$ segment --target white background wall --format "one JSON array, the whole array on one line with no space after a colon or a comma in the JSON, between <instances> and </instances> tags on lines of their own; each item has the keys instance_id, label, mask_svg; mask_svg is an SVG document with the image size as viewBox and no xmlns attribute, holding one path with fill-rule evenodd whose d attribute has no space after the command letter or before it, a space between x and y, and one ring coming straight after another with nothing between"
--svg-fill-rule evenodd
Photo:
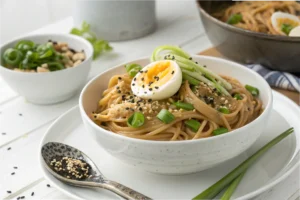
<instances>
[{"instance_id":1,"label":"white background wall","mask_svg":"<svg viewBox=\"0 0 300 200\"><path fill-rule=\"evenodd\" d=\"M72 10L76 0L0 0L0 44L4 43L10 39L29 32L66 17L72 15Z\"/></svg>"}]
</instances>

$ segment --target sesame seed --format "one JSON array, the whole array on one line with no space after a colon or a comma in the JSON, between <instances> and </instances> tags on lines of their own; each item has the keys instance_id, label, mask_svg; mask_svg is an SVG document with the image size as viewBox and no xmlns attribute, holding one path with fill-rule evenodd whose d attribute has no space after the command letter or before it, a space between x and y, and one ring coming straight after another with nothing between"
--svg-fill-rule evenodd
<instances>
[{"instance_id":1,"label":"sesame seed","mask_svg":"<svg viewBox=\"0 0 300 200\"><path fill-rule=\"evenodd\" d=\"M131 99L135 97L131 96L129 98Z\"/></svg>"},{"instance_id":2,"label":"sesame seed","mask_svg":"<svg viewBox=\"0 0 300 200\"><path fill-rule=\"evenodd\" d=\"M140 107L139 110L140 111L144 110Z\"/></svg>"},{"instance_id":3,"label":"sesame seed","mask_svg":"<svg viewBox=\"0 0 300 200\"><path fill-rule=\"evenodd\" d=\"M14 175L15 173L16 172L12 172L11 175Z\"/></svg>"},{"instance_id":4,"label":"sesame seed","mask_svg":"<svg viewBox=\"0 0 300 200\"><path fill-rule=\"evenodd\" d=\"M142 85L142 89L143 88L146 86Z\"/></svg>"},{"instance_id":5,"label":"sesame seed","mask_svg":"<svg viewBox=\"0 0 300 200\"><path fill-rule=\"evenodd\" d=\"M8 147L7 149L8 151L11 150L11 147Z\"/></svg>"},{"instance_id":6,"label":"sesame seed","mask_svg":"<svg viewBox=\"0 0 300 200\"><path fill-rule=\"evenodd\" d=\"M122 80L122 78L120 77L118 77L118 80Z\"/></svg>"},{"instance_id":7,"label":"sesame seed","mask_svg":"<svg viewBox=\"0 0 300 200\"><path fill-rule=\"evenodd\" d=\"M155 89L159 89L159 87L157 86L155 86Z\"/></svg>"},{"instance_id":8,"label":"sesame seed","mask_svg":"<svg viewBox=\"0 0 300 200\"><path fill-rule=\"evenodd\" d=\"M4 132L2 132L2 135L6 135L6 133Z\"/></svg>"},{"instance_id":9,"label":"sesame seed","mask_svg":"<svg viewBox=\"0 0 300 200\"><path fill-rule=\"evenodd\" d=\"M26 196L21 196L20 199L24 199L25 197Z\"/></svg>"},{"instance_id":10,"label":"sesame seed","mask_svg":"<svg viewBox=\"0 0 300 200\"><path fill-rule=\"evenodd\" d=\"M129 110L129 107L124 108L127 110Z\"/></svg>"},{"instance_id":11,"label":"sesame seed","mask_svg":"<svg viewBox=\"0 0 300 200\"><path fill-rule=\"evenodd\" d=\"M33 193L32 191L31 196L34 196L34 192Z\"/></svg>"},{"instance_id":12,"label":"sesame seed","mask_svg":"<svg viewBox=\"0 0 300 200\"><path fill-rule=\"evenodd\" d=\"M121 93L121 90L116 91L119 93Z\"/></svg>"},{"instance_id":13,"label":"sesame seed","mask_svg":"<svg viewBox=\"0 0 300 200\"><path fill-rule=\"evenodd\" d=\"M7 191L7 193L13 193L11 191Z\"/></svg>"},{"instance_id":14,"label":"sesame seed","mask_svg":"<svg viewBox=\"0 0 300 200\"><path fill-rule=\"evenodd\" d=\"M19 116L23 116L22 113L19 113Z\"/></svg>"},{"instance_id":15,"label":"sesame seed","mask_svg":"<svg viewBox=\"0 0 300 200\"><path fill-rule=\"evenodd\" d=\"M154 82L150 82L148 86L151 86L153 83Z\"/></svg>"},{"instance_id":16,"label":"sesame seed","mask_svg":"<svg viewBox=\"0 0 300 200\"><path fill-rule=\"evenodd\" d=\"M132 86L135 86L135 83L133 83Z\"/></svg>"},{"instance_id":17,"label":"sesame seed","mask_svg":"<svg viewBox=\"0 0 300 200\"><path fill-rule=\"evenodd\" d=\"M149 71L147 70L143 71L146 73Z\"/></svg>"},{"instance_id":18,"label":"sesame seed","mask_svg":"<svg viewBox=\"0 0 300 200\"><path fill-rule=\"evenodd\" d=\"M149 91L152 91L154 89L150 88L149 87Z\"/></svg>"},{"instance_id":19,"label":"sesame seed","mask_svg":"<svg viewBox=\"0 0 300 200\"><path fill-rule=\"evenodd\" d=\"M194 62L197 64L198 64L198 62Z\"/></svg>"},{"instance_id":20,"label":"sesame seed","mask_svg":"<svg viewBox=\"0 0 300 200\"><path fill-rule=\"evenodd\" d=\"M96 114L95 116L94 114L94 118L97 118Z\"/></svg>"},{"instance_id":21,"label":"sesame seed","mask_svg":"<svg viewBox=\"0 0 300 200\"><path fill-rule=\"evenodd\" d=\"M190 57L189 60L192 60L192 57Z\"/></svg>"},{"instance_id":22,"label":"sesame seed","mask_svg":"<svg viewBox=\"0 0 300 200\"><path fill-rule=\"evenodd\" d=\"M143 81L144 81L144 77L140 79L142 80Z\"/></svg>"},{"instance_id":23,"label":"sesame seed","mask_svg":"<svg viewBox=\"0 0 300 200\"><path fill-rule=\"evenodd\" d=\"M144 93L147 94L146 90Z\"/></svg>"},{"instance_id":24,"label":"sesame seed","mask_svg":"<svg viewBox=\"0 0 300 200\"><path fill-rule=\"evenodd\" d=\"M174 70L173 70L171 74L174 74Z\"/></svg>"},{"instance_id":25,"label":"sesame seed","mask_svg":"<svg viewBox=\"0 0 300 200\"><path fill-rule=\"evenodd\" d=\"M51 187L50 184L47 184L47 187Z\"/></svg>"},{"instance_id":26,"label":"sesame seed","mask_svg":"<svg viewBox=\"0 0 300 200\"><path fill-rule=\"evenodd\" d=\"M151 101L152 103L152 99L148 99L149 104Z\"/></svg>"},{"instance_id":27,"label":"sesame seed","mask_svg":"<svg viewBox=\"0 0 300 200\"><path fill-rule=\"evenodd\" d=\"M132 111L134 111L134 109L132 108L129 109Z\"/></svg>"},{"instance_id":28,"label":"sesame seed","mask_svg":"<svg viewBox=\"0 0 300 200\"><path fill-rule=\"evenodd\" d=\"M117 86L116 89L119 89L121 87Z\"/></svg>"},{"instance_id":29,"label":"sesame seed","mask_svg":"<svg viewBox=\"0 0 300 200\"><path fill-rule=\"evenodd\" d=\"M15 167L12 168L17 169L19 168L15 166Z\"/></svg>"}]
</instances>

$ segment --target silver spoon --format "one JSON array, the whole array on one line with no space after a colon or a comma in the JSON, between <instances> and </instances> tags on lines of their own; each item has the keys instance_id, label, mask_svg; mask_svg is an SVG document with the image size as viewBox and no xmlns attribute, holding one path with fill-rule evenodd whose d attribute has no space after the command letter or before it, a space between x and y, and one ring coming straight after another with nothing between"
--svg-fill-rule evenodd
<instances>
[{"instance_id":1,"label":"silver spoon","mask_svg":"<svg viewBox=\"0 0 300 200\"><path fill-rule=\"evenodd\" d=\"M99 170L89 157L79 150L75 148L65 144L54 142L50 142L42 146L41 154L45 162L45 166L50 173L54 176L61 181L66 183L70 185L81 187L97 187L109 190L114 193L126 199L131 200L150 200L152 199L142 194L119 183L106 179ZM63 176L59 174L54 170L52 168L50 164L53 158L58 157L56 156L63 157L69 157L74 159L78 159L83 161L90 165L91 170L90 171L90 175L88 178L80 180L70 179Z\"/></svg>"}]
</instances>

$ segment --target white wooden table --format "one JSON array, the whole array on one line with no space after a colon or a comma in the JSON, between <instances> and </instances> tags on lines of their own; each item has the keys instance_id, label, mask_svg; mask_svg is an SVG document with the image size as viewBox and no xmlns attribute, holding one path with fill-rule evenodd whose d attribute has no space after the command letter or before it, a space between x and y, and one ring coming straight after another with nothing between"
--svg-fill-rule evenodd
<instances>
[{"instance_id":1,"label":"white wooden table","mask_svg":"<svg viewBox=\"0 0 300 200\"><path fill-rule=\"evenodd\" d=\"M78 95L67 101L59 104L47 106L34 105L29 103L22 97L12 91L4 81L0 79L0 199L15 199L19 196L24 196L28 199L71 199L51 186L47 187L47 182L42 176L38 161L39 144L47 127L60 115L77 104L78 99ZM134 40L115 43L111 43L114 48L113 52L104 55L99 59L93 63L92 69L89 78L90 78L115 65L128 60L143 56L149 56L152 51L156 46L164 44L171 44L178 45L191 53L198 53L212 46L205 34L199 18L195 2L191 1L157 1L157 28L156 32L145 37ZM284 181L268 191L255 198L257 200L290 200L299 199L299 169ZM68 32L73 24L72 17L66 19L40 29L34 32ZM6 192L11 190L11 194ZM30 195L34 192L34 196Z\"/></svg>"}]
</instances>

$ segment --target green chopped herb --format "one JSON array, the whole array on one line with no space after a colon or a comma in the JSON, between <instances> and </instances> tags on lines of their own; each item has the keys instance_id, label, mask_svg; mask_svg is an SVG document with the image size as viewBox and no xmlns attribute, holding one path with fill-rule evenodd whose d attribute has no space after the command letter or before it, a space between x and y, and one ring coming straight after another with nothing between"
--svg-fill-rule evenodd
<instances>
[{"instance_id":1,"label":"green chopped herb","mask_svg":"<svg viewBox=\"0 0 300 200\"><path fill-rule=\"evenodd\" d=\"M217 110L220 112L225 114L229 114L230 112L228 108L226 107L221 107Z\"/></svg>"},{"instance_id":2,"label":"green chopped herb","mask_svg":"<svg viewBox=\"0 0 300 200\"><path fill-rule=\"evenodd\" d=\"M197 132L199 128L201 125L202 124L198 121L193 119L189 120L187 120L184 122L186 126L187 126L193 130L195 132Z\"/></svg>"},{"instance_id":3,"label":"green chopped herb","mask_svg":"<svg viewBox=\"0 0 300 200\"><path fill-rule=\"evenodd\" d=\"M228 132L228 129L224 127L220 127L220 128L214 130L213 133L214 136L220 135Z\"/></svg>"},{"instance_id":4,"label":"green chopped herb","mask_svg":"<svg viewBox=\"0 0 300 200\"><path fill-rule=\"evenodd\" d=\"M254 96L258 96L259 94L259 90L257 88L250 85L245 85L245 88Z\"/></svg>"},{"instance_id":5,"label":"green chopped herb","mask_svg":"<svg viewBox=\"0 0 300 200\"><path fill-rule=\"evenodd\" d=\"M158 113L157 118L166 124L171 123L175 118L175 117L172 113L165 109L163 109Z\"/></svg>"},{"instance_id":6,"label":"green chopped herb","mask_svg":"<svg viewBox=\"0 0 300 200\"><path fill-rule=\"evenodd\" d=\"M194 106L193 105L189 103L186 103L178 101L174 103L175 106L180 109L180 108L186 110L193 110L194 108Z\"/></svg>"},{"instance_id":7,"label":"green chopped herb","mask_svg":"<svg viewBox=\"0 0 300 200\"><path fill-rule=\"evenodd\" d=\"M140 112L136 112L128 118L127 122L128 126L132 127L137 128L143 125L145 120L144 117L144 115Z\"/></svg>"},{"instance_id":8,"label":"green chopped herb","mask_svg":"<svg viewBox=\"0 0 300 200\"><path fill-rule=\"evenodd\" d=\"M233 95L235 96L232 98L235 98L237 100L242 100L243 99L241 95L237 93Z\"/></svg>"},{"instance_id":9,"label":"green chopped herb","mask_svg":"<svg viewBox=\"0 0 300 200\"><path fill-rule=\"evenodd\" d=\"M128 74L132 77L134 77L142 68L142 66L138 64L136 64L132 63L134 64L129 64L125 65L125 68Z\"/></svg>"},{"instance_id":10,"label":"green chopped herb","mask_svg":"<svg viewBox=\"0 0 300 200\"><path fill-rule=\"evenodd\" d=\"M228 24L232 24L230 25L236 24L242 21L243 17L242 19L242 14L232 14L227 21Z\"/></svg>"},{"instance_id":11,"label":"green chopped herb","mask_svg":"<svg viewBox=\"0 0 300 200\"><path fill-rule=\"evenodd\" d=\"M289 35L290 31L295 27L293 26L292 25L283 23L281 26L281 31L285 33L287 35Z\"/></svg>"}]
</instances>

